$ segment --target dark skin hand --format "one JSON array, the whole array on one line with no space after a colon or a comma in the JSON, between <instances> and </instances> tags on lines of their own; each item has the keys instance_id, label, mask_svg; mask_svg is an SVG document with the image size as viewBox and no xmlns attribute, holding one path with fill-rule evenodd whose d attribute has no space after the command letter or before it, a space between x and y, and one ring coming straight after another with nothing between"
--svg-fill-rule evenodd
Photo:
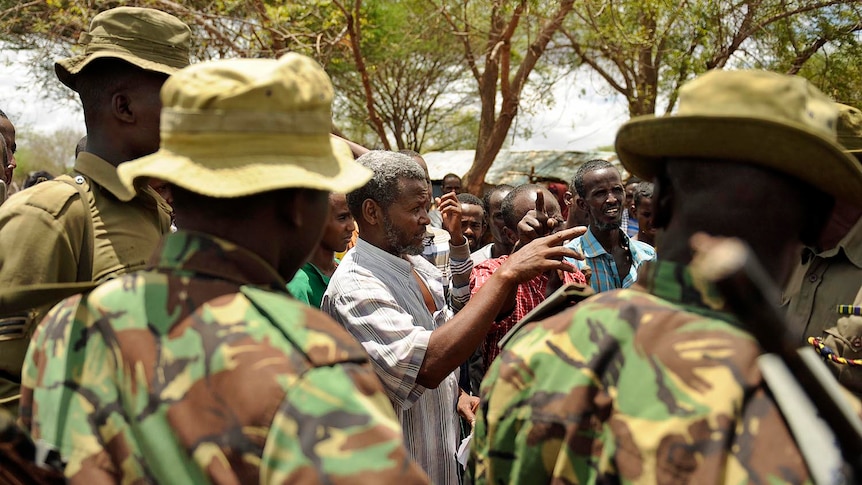
<instances>
[{"instance_id":1,"label":"dark skin hand","mask_svg":"<svg viewBox=\"0 0 862 485\"><path fill-rule=\"evenodd\" d=\"M564 222L551 217L546 213L543 191L537 189L535 209L527 212L518 225L518 239L513 252L537 238L553 233L564 226ZM558 270L546 273L549 279L546 289L546 296L551 294L563 285L563 276ZM505 317L515 308L516 291L506 297L506 303L497 318L500 319ZM584 259L580 254L576 259Z\"/></svg>"},{"instance_id":2,"label":"dark skin hand","mask_svg":"<svg viewBox=\"0 0 862 485\"><path fill-rule=\"evenodd\" d=\"M491 325L505 302L500 297L516 290L518 284L525 282L544 272L557 270L572 271L572 266L562 261L565 256L575 258L579 256L576 252L563 246L566 241L581 235L586 231L584 227L565 230L539 238L512 254L505 262L460 311L448 322L435 330L431 334L425 356L417 377L417 383L427 388L436 388L442 380L469 358L484 339Z\"/></svg>"},{"instance_id":3,"label":"dark skin hand","mask_svg":"<svg viewBox=\"0 0 862 485\"><path fill-rule=\"evenodd\" d=\"M442 216L442 226L450 235L450 245L459 246L465 244L466 240L463 235L462 226L461 205L457 198L456 192L450 192L441 197L434 199Z\"/></svg>"}]
</instances>

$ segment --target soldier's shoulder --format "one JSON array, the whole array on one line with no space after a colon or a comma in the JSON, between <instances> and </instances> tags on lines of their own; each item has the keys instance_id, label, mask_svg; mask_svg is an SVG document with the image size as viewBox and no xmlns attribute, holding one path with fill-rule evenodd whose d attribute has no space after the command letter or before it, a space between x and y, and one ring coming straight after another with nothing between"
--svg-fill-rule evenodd
<instances>
[{"instance_id":1,"label":"soldier's shoulder","mask_svg":"<svg viewBox=\"0 0 862 485\"><path fill-rule=\"evenodd\" d=\"M299 302L284 293L265 290L256 287L242 286L241 291L251 307L251 310L267 320L281 332L292 346L304 354L312 367L328 366L350 362L362 363L368 361L367 354L358 342L343 328L330 317L321 311Z\"/></svg>"},{"instance_id":2,"label":"soldier's shoulder","mask_svg":"<svg viewBox=\"0 0 862 485\"><path fill-rule=\"evenodd\" d=\"M7 200L3 207L4 211L12 211L19 210L23 205L39 209L56 217L60 216L66 210L70 203L80 197L80 191L71 183L59 178L41 183L15 194Z\"/></svg>"}]
</instances>

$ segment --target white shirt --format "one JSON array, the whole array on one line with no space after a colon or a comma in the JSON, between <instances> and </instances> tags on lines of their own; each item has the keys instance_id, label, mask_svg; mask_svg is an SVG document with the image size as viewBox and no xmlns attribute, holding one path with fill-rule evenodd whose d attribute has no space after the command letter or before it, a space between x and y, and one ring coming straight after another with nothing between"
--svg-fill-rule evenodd
<instances>
[{"instance_id":1,"label":"white shirt","mask_svg":"<svg viewBox=\"0 0 862 485\"><path fill-rule=\"evenodd\" d=\"M358 339L368 353L401 422L406 446L412 457L428 474L434 484L458 484L459 472L455 456L459 434L459 424L456 409L459 394L457 372L450 373L436 389L427 389L416 382L432 331L445 323L454 315L444 295L444 280L441 272L421 256L396 257L359 238L354 248L346 255L333 275L322 301L321 309L330 315ZM432 315L425 304L420 287L412 274L413 269L418 273L432 294L437 311Z\"/></svg>"}]
</instances>

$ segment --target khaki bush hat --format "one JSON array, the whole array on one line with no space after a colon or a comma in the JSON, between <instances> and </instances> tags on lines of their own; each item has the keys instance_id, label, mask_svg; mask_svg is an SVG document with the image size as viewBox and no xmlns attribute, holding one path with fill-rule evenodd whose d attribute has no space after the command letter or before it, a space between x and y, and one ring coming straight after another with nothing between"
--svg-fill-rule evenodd
<instances>
[{"instance_id":1,"label":"khaki bush hat","mask_svg":"<svg viewBox=\"0 0 862 485\"><path fill-rule=\"evenodd\" d=\"M77 75L93 60L101 58L115 58L125 61L142 69L170 75L189 65L190 45L190 28L176 17L161 11L147 8L129 7L118 7L100 13L93 18L88 31L80 35L79 42L84 48L85 54L55 61L55 72L62 83L74 90Z\"/></svg>"},{"instance_id":2,"label":"khaki bush hat","mask_svg":"<svg viewBox=\"0 0 862 485\"><path fill-rule=\"evenodd\" d=\"M616 151L624 167L644 180L652 180L667 158L703 158L745 162L760 165L795 177L837 198L862 206L862 167L837 142L836 130L838 113L835 103L803 78L762 71L712 71L686 84L679 90L679 113L663 117L645 116L634 118L621 127L616 138Z\"/></svg>"},{"instance_id":3,"label":"khaki bush hat","mask_svg":"<svg viewBox=\"0 0 862 485\"><path fill-rule=\"evenodd\" d=\"M854 107L838 103L835 103L839 111L837 128L838 142L849 153L853 155L862 163L862 110Z\"/></svg>"},{"instance_id":4,"label":"khaki bush hat","mask_svg":"<svg viewBox=\"0 0 862 485\"><path fill-rule=\"evenodd\" d=\"M161 148L154 154L118 165L120 180L131 190L137 178L156 177L202 195L220 198L240 197L285 188L306 188L345 193L365 184L373 174L355 162L349 145L330 135L333 89L328 76L313 59L290 52L279 59L241 59L210 61L188 67L171 76L162 87Z\"/></svg>"}]
</instances>

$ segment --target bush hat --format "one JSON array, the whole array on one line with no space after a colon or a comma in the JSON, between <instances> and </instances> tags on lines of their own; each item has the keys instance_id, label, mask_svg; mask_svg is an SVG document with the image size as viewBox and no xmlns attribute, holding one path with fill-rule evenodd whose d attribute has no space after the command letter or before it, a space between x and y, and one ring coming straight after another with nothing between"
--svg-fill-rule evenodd
<instances>
[{"instance_id":1,"label":"bush hat","mask_svg":"<svg viewBox=\"0 0 862 485\"><path fill-rule=\"evenodd\" d=\"M202 195L219 198L241 197L284 188L306 188L345 193L363 185L371 178L371 172L355 162L350 148L343 140L330 136L333 90L329 77L312 58L290 52L279 59L240 59L209 61L193 65L172 75L162 87L161 144L157 153L118 165L118 176L130 190L140 177L156 177Z\"/></svg>"},{"instance_id":2,"label":"bush hat","mask_svg":"<svg viewBox=\"0 0 862 485\"><path fill-rule=\"evenodd\" d=\"M853 155L862 163L862 110L844 104L836 103L839 112L837 128L838 142L849 153Z\"/></svg>"},{"instance_id":3,"label":"bush hat","mask_svg":"<svg viewBox=\"0 0 862 485\"><path fill-rule=\"evenodd\" d=\"M190 45L190 28L184 23L170 14L154 9L134 7L119 7L99 13L93 18L88 31L80 35L79 44L84 47L84 54L55 61L55 72L61 82L76 91L76 76L93 60L101 58L116 58L127 62L144 70L162 73L169 75L189 65Z\"/></svg>"},{"instance_id":4,"label":"bush hat","mask_svg":"<svg viewBox=\"0 0 862 485\"><path fill-rule=\"evenodd\" d=\"M834 102L803 78L762 71L745 70L741 71L710 71L680 88L679 107L677 114L662 117L644 116L634 118L621 127L616 138L616 151L624 167L632 173L645 180L652 180L667 158L708 158L756 164L797 178L836 198L862 206L862 166L838 145L836 131L838 110Z\"/></svg>"}]
</instances>

